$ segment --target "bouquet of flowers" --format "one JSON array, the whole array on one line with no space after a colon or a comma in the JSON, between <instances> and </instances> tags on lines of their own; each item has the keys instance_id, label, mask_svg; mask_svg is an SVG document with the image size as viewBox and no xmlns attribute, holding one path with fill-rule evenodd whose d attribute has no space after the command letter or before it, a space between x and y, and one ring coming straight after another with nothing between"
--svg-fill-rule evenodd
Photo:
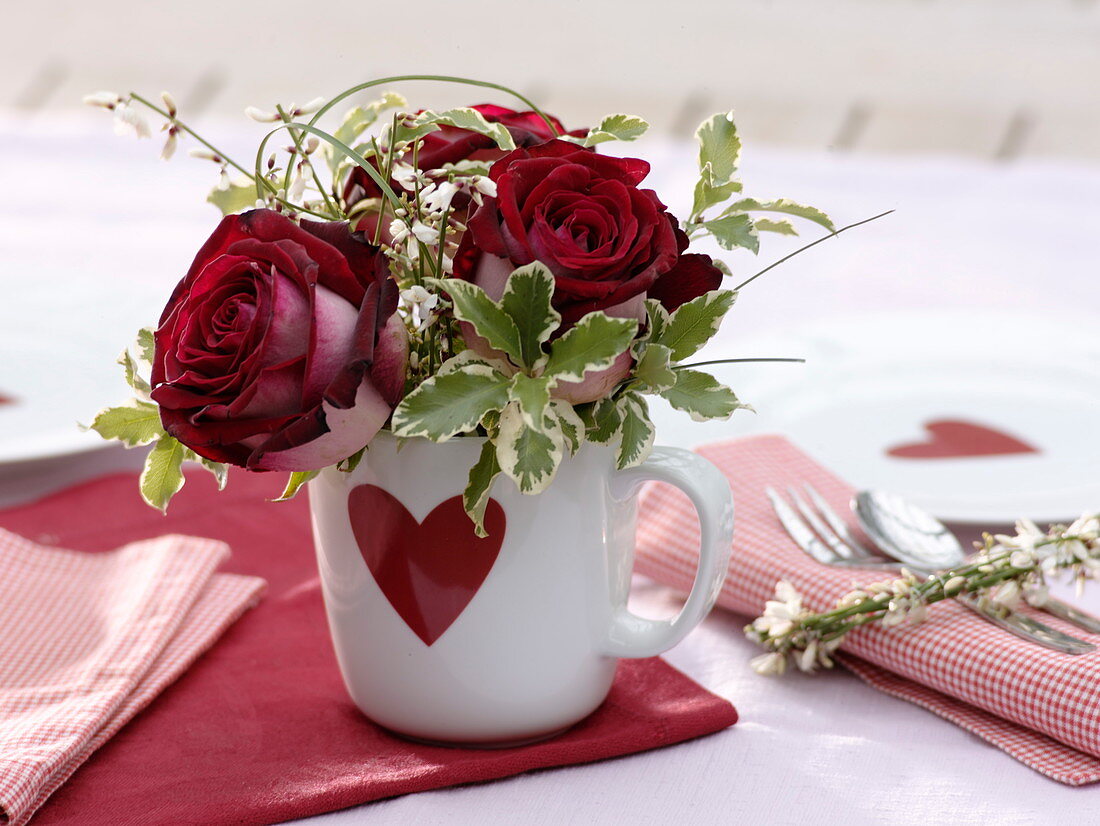
<instances>
[{"instance_id":1,"label":"bouquet of flowers","mask_svg":"<svg viewBox=\"0 0 1100 826\"><path fill-rule=\"evenodd\" d=\"M697 420L727 418L742 405L732 391L689 359L714 335L738 293L722 286L731 270L708 255L688 250L694 241L710 235L723 249L758 251L761 232L796 234L790 216L835 229L824 212L790 201L746 198L738 177L740 141L730 112L708 117L697 130L699 169L690 214L679 221L644 183L650 166L642 159L601 154L600 144L638 139L648 125L635 115L609 115L593 128L570 131L524 96L495 84L455 78L404 76L361 83L326 101L245 111L254 120L273 125L249 166L232 159L183 122L169 94L156 103L138 94L96 93L86 101L114 112L118 129L149 137L148 115L161 118L166 160L182 138L198 143L190 154L217 163L221 177L208 199L225 214L168 300L156 328L144 328L120 360L135 398L98 413L90 428L129 446L152 444L139 486L146 501L162 510L183 484L182 461L199 461L225 485L227 464L255 471L290 471L284 499L328 465L350 471L378 431L439 442L468 434L486 437L462 499L480 533L490 486L503 473L525 494L546 489L563 458L590 442L614 445L620 469L643 462L655 439L645 396L654 393ZM525 107L519 111L495 105L415 111L395 92L351 108L330 132L317 124L339 104L370 88L415 79L445 80L509 93Z\"/></svg>"}]
</instances>

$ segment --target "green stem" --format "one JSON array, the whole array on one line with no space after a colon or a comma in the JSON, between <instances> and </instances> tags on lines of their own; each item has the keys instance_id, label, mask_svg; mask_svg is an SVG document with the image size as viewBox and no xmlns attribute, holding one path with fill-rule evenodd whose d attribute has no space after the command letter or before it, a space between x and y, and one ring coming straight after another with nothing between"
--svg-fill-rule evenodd
<instances>
[{"instance_id":1,"label":"green stem","mask_svg":"<svg viewBox=\"0 0 1100 826\"><path fill-rule=\"evenodd\" d=\"M733 291L738 291L758 278L781 264L803 252L850 229L866 224L891 214L895 210L889 210L872 217L850 224L824 236L798 249L774 262L735 287Z\"/></svg>"},{"instance_id":2,"label":"green stem","mask_svg":"<svg viewBox=\"0 0 1100 826\"><path fill-rule=\"evenodd\" d=\"M292 204L288 200L278 197L278 189L263 177L257 165L255 173L249 171L218 148L202 137L185 123L171 116L167 112L136 93L129 92L130 98L139 102L176 125L181 130L211 151L227 164L240 172L257 185L257 197L262 198L263 194L259 187L262 186L270 192L278 202L290 208L327 220L330 216Z\"/></svg>"},{"instance_id":3,"label":"green stem","mask_svg":"<svg viewBox=\"0 0 1100 826\"><path fill-rule=\"evenodd\" d=\"M344 216L331 200L313 164L309 161L309 157L303 152L301 135L293 130L289 130L296 150L295 155L308 164L314 181L332 217L338 219ZM290 181L293 165L294 155L288 164L284 179L283 190L289 192ZM277 105L276 110L284 124L290 124L294 121L285 111L281 105Z\"/></svg>"},{"instance_id":4,"label":"green stem","mask_svg":"<svg viewBox=\"0 0 1100 826\"><path fill-rule=\"evenodd\" d=\"M177 118L173 118L167 111L162 109L143 97L134 92L130 92L128 97L139 102L176 125L180 130L186 133L228 164L252 180L254 175L221 150L202 137L185 123Z\"/></svg>"},{"instance_id":5,"label":"green stem","mask_svg":"<svg viewBox=\"0 0 1100 826\"><path fill-rule=\"evenodd\" d=\"M557 136L561 134L550 118L532 101L520 93L505 86L489 82L453 76L437 75L399 75L369 81L352 87L335 96L319 109L310 122L311 126L315 125L322 116L342 100L368 88L392 83L418 80L453 83L497 90L513 96L522 102L538 115Z\"/></svg>"},{"instance_id":6,"label":"green stem","mask_svg":"<svg viewBox=\"0 0 1100 826\"><path fill-rule=\"evenodd\" d=\"M400 206L400 199L378 171L371 166L361 155L333 136L309 124L295 123L292 128L303 130L318 137L327 142L364 170L375 182L387 198L396 205ZM258 183L262 180L261 167L267 143L277 132L291 129L290 125L285 123L268 132L261 142L257 151L255 163L255 177ZM411 220L406 216L406 222L411 228ZM267 186L271 186L269 182L263 181Z\"/></svg>"},{"instance_id":7,"label":"green stem","mask_svg":"<svg viewBox=\"0 0 1100 826\"><path fill-rule=\"evenodd\" d=\"M681 364L673 365L672 369L676 370L681 369L686 369L718 364L770 362L805 363L806 359L800 358L772 357L766 357L764 358L749 358L719 359L703 361L686 364Z\"/></svg>"}]
</instances>

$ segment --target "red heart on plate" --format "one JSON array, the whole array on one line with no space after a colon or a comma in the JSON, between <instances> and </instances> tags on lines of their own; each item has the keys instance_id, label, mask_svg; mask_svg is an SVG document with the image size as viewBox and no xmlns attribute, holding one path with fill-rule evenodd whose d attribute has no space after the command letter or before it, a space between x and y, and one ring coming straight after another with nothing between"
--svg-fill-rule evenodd
<instances>
[{"instance_id":1,"label":"red heart on plate","mask_svg":"<svg viewBox=\"0 0 1100 826\"><path fill-rule=\"evenodd\" d=\"M898 445L887 450L888 455L903 458L931 459L936 458L969 457L1034 453L1039 453L1038 449L1016 437L987 426L959 420L944 420L927 421L924 426L930 437L927 441Z\"/></svg>"},{"instance_id":2,"label":"red heart on plate","mask_svg":"<svg viewBox=\"0 0 1100 826\"><path fill-rule=\"evenodd\" d=\"M503 509L497 501L489 499L485 514L486 538L475 536L473 524L463 510L461 496L455 496L437 505L422 522L417 522L404 505L388 492L374 485L361 485L351 490L348 500L348 510L353 532L364 560L386 598L406 623L429 647L450 627L474 597L494 565L504 538L506 521Z\"/></svg>"},{"instance_id":3,"label":"red heart on plate","mask_svg":"<svg viewBox=\"0 0 1100 826\"><path fill-rule=\"evenodd\" d=\"M5 394L0 393L0 405L10 404L14 404L15 400L13 398L3 395Z\"/></svg>"}]
</instances>

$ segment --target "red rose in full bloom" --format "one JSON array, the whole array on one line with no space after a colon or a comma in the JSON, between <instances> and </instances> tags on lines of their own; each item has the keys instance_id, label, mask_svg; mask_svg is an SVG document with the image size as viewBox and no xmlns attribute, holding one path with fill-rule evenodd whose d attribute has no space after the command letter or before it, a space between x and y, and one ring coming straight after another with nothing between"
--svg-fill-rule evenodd
<instances>
[{"instance_id":1,"label":"red rose in full bloom","mask_svg":"<svg viewBox=\"0 0 1100 826\"><path fill-rule=\"evenodd\" d=\"M479 283L491 294L503 289L503 281L514 268L539 260L555 275L555 303L566 327L591 311L614 309L628 302L637 306L652 288L675 306L716 287L722 276L706 256L682 254L688 241L653 191L638 187L650 170L644 160L603 156L558 139L528 149L517 149L494 164L489 174L497 186L497 196L486 200L471 217L456 262L456 274Z\"/></svg>"},{"instance_id":2,"label":"red rose in full bloom","mask_svg":"<svg viewBox=\"0 0 1100 826\"><path fill-rule=\"evenodd\" d=\"M422 170L437 169L448 163L456 163L463 160L495 161L505 154L490 137L458 127L442 126L437 130L424 136L417 154L417 167ZM507 128L518 147L530 146L550 140L565 131L559 120L549 115L553 128L535 111L517 111L490 103L471 106L488 121L501 123ZM364 170L356 166L351 172L345 185L344 198L348 208L363 199L381 197L382 193L376 184Z\"/></svg>"},{"instance_id":3,"label":"red rose in full bloom","mask_svg":"<svg viewBox=\"0 0 1100 826\"><path fill-rule=\"evenodd\" d=\"M152 399L159 405L164 430L203 457L256 470L313 470L332 464L359 450L383 426L404 391L408 344L404 326L396 311L398 290L380 250L350 235L347 224L303 221L300 226L279 213L263 209L226 217L200 251L186 276L175 289L155 334Z\"/></svg>"},{"instance_id":4,"label":"red rose in full bloom","mask_svg":"<svg viewBox=\"0 0 1100 826\"><path fill-rule=\"evenodd\" d=\"M455 275L477 283L494 299L499 298L511 270L538 260L550 269L555 278L554 304L562 316L562 328L572 325L589 312L602 311L611 316L644 318L643 300L648 296L657 298L670 310L720 285L722 274L707 255L685 254L688 239L653 191L638 187L651 168L644 160L603 156L565 141L555 140L533 147L517 149L492 165L490 175L497 187L497 195L487 199L471 216L455 260ZM628 374L632 361L626 352L610 369L593 374L580 383L559 383L555 395L577 404L603 397Z\"/></svg>"}]
</instances>

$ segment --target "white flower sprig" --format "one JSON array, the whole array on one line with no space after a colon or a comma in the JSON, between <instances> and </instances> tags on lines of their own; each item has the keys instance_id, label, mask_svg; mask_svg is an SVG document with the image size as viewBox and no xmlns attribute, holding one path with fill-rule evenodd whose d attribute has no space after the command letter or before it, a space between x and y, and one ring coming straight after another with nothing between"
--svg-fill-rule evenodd
<instances>
[{"instance_id":1,"label":"white flower sprig","mask_svg":"<svg viewBox=\"0 0 1100 826\"><path fill-rule=\"evenodd\" d=\"M1066 572L1081 592L1086 581L1100 578L1100 514L1084 515L1069 526L1054 525L1045 533L1029 520L1018 521L1015 536L987 534L977 553L966 565L921 579L903 568L898 578L876 582L846 594L832 611L817 613L804 609L801 596L791 584L783 580L776 585L776 599L766 602L764 613L745 628L746 635L767 651L750 662L757 674L778 675L785 671L788 659L804 672L834 665L830 654L838 648L846 635L857 627L879 621L884 627L918 623L927 618L928 606L964 592L977 595L987 606L1008 610L1024 602L1039 607L1047 600L1047 576Z\"/></svg>"}]
</instances>

